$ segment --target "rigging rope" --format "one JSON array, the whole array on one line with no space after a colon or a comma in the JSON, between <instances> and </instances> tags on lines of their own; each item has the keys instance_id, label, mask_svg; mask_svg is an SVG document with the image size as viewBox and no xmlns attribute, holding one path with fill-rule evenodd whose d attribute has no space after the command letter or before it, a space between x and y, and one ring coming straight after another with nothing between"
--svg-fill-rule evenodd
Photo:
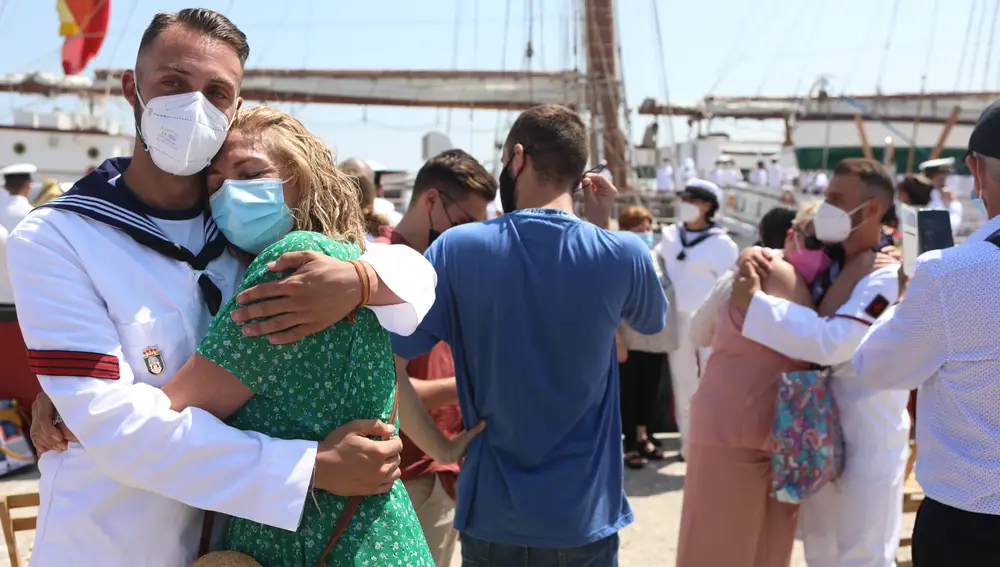
<instances>
[{"instance_id":1,"label":"rigging rope","mask_svg":"<svg viewBox=\"0 0 1000 567\"><path fill-rule=\"evenodd\" d=\"M474 22L473 33L472 68L475 68L478 60L478 10L479 2L473 2L473 18ZM470 106L469 113L469 134L470 138L469 145L469 152L474 154L474 118L475 110L473 106Z\"/></svg>"},{"instance_id":2,"label":"rigging rope","mask_svg":"<svg viewBox=\"0 0 1000 567\"><path fill-rule=\"evenodd\" d=\"M787 48L793 37L793 33L789 33L784 36L784 41L779 44L779 49L770 60L770 62L762 77L757 89L755 96L760 96L763 90L767 80L771 72L782 54L786 52ZM791 29L796 30L801 29L797 26L804 15L807 9L815 6L808 2L802 1L800 4L800 8L795 17Z\"/></svg>"},{"instance_id":3,"label":"rigging rope","mask_svg":"<svg viewBox=\"0 0 1000 567\"><path fill-rule=\"evenodd\" d=\"M928 44L927 54L925 60L925 67L923 75L926 77L929 71L932 57L937 26L936 25L936 19L940 3L940 0L935 0L932 11L931 22L931 32Z\"/></svg>"},{"instance_id":4,"label":"rigging rope","mask_svg":"<svg viewBox=\"0 0 1000 567\"><path fill-rule=\"evenodd\" d=\"M995 35L998 13L1000 13L1000 2L995 2L991 27L989 43L987 51L982 85L982 89L984 92L987 88L987 83L989 78L989 74L991 59L991 54Z\"/></svg>"},{"instance_id":5,"label":"rigging rope","mask_svg":"<svg viewBox=\"0 0 1000 567\"><path fill-rule=\"evenodd\" d=\"M658 10L657 0L650 0L651 7L652 11L654 31L657 43L657 56L662 88L664 93L665 101L668 110L667 115L667 122L670 146L673 150L675 144L675 140L673 126L673 116L667 74L667 69L660 18Z\"/></svg>"},{"instance_id":6,"label":"rigging rope","mask_svg":"<svg viewBox=\"0 0 1000 567\"><path fill-rule=\"evenodd\" d=\"M460 27L461 9L464 4L463 0L456 0L455 11L453 46L452 67L452 71L457 70L458 62L461 25ZM447 113L446 124L446 133L450 139L452 131L452 119L453 109L449 108Z\"/></svg>"},{"instance_id":7,"label":"rigging rope","mask_svg":"<svg viewBox=\"0 0 1000 567\"><path fill-rule=\"evenodd\" d=\"M970 67L970 72L967 90L972 90L975 79L975 73L977 65L979 49L985 21L985 18L979 18L979 25L977 29L976 39L974 43L973 55Z\"/></svg>"},{"instance_id":8,"label":"rigging rope","mask_svg":"<svg viewBox=\"0 0 1000 567\"><path fill-rule=\"evenodd\" d=\"M893 33L896 25L900 4L900 0L895 0L885 43L877 77L876 78L876 88L877 92L882 92L882 80L884 76L886 66L892 42Z\"/></svg>"},{"instance_id":9,"label":"rigging rope","mask_svg":"<svg viewBox=\"0 0 1000 567\"><path fill-rule=\"evenodd\" d=\"M501 54L501 71L506 71L506 62L508 46L510 16L512 0L506 0L505 14L503 28L503 36ZM494 139L498 145L502 143L499 139L499 132L502 118L505 114L501 111L496 111L496 122L494 130Z\"/></svg>"},{"instance_id":10,"label":"rigging rope","mask_svg":"<svg viewBox=\"0 0 1000 567\"><path fill-rule=\"evenodd\" d=\"M727 63L733 58L738 49L743 46L743 41L747 31L753 27L750 20L751 16L759 15L763 11L757 11L753 9L757 6L755 2L749 2L747 12L740 21L747 23L740 28L740 32L734 36L726 55L720 68L719 74L714 82L707 92L707 95L711 95L728 74L729 71L733 65ZM744 58L748 50L744 49L743 54Z\"/></svg>"},{"instance_id":11,"label":"rigging rope","mask_svg":"<svg viewBox=\"0 0 1000 567\"><path fill-rule=\"evenodd\" d=\"M798 72L798 76L793 92L797 97L801 91L803 81L809 68L813 60L811 56L809 57L803 57L801 66ZM821 26L826 12L830 4L828 2L824 2L815 13L815 20L816 24Z\"/></svg>"},{"instance_id":12,"label":"rigging rope","mask_svg":"<svg viewBox=\"0 0 1000 567\"><path fill-rule=\"evenodd\" d=\"M874 37L874 29L875 25L879 20L874 17L870 19L869 24L864 33L865 40L861 48L857 51L851 66L850 70L846 76L843 83L841 93L844 94L848 92L848 89L863 57L870 54L868 48L869 44Z\"/></svg>"},{"instance_id":13,"label":"rigging rope","mask_svg":"<svg viewBox=\"0 0 1000 567\"><path fill-rule=\"evenodd\" d=\"M971 37L972 26L977 9L978 0L972 0L970 5L969 16L964 37L963 46L959 60L958 69L954 85L953 90L958 91L960 87L961 80L963 75L966 57Z\"/></svg>"}]
</instances>

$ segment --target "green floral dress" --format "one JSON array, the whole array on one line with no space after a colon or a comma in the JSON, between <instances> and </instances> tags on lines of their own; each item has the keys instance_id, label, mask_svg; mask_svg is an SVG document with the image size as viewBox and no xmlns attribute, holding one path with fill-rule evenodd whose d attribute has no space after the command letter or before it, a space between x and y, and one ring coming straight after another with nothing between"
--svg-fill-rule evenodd
<instances>
[{"instance_id":1,"label":"green floral dress","mask_svg":"<svg viewBox=\"0 0 1000 567\"><path fill-rule=\"evenodd\" d=\"M344 320L326 330L289 345L272 345L263 337L244 337L230 315L237 306L233 298L218 312L197 352L231 372L256 394L228 420L232 426L280 438L322 440L331 430L352 420L379 418L388 422L395 390L395 371L388 332L383 329L371 309L358 310L354 323ZM388 494L366 497L328 559L327 566L434 566L433 560L405 488L398 480ZM298 532L291 532L241 519L233 519L229 529L228 548L252 556L265 567L314 567L327 544L347 499L318 490L307 500ZM238 291L286 276L268 271L267 264L286 252L312 250L343 260L357 259L361 253L357 246L336 241L319 233L293 232L261 253L249 267Z\"/></svg>"}]
</instances>

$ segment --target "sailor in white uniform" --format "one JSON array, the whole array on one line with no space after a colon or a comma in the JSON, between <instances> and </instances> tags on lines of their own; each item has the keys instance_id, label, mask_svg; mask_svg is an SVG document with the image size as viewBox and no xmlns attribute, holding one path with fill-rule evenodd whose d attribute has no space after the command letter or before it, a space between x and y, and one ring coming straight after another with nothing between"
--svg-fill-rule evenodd
<instances>
[{"instance_id":1,"label":"sailor in white uniform","mask_svg":"<svg viewBox=\"0 0 1000 567\"><path fill-rule=\"evenodd\" d=\"M366 461L346 443L390 443L364 440L350 423L324 441L282 440L230 428L203 410L170 411L170 400L159 389L194 352L216 311L234 292L244 270L204 207L204 180L198 174L223 145L230 119L239 106L238 89L242 76L236 27L218 13L199 9L182 11L140 50L136 72L124 73L125 96L140 115L134 158L110 159L78 182L72 190L29 214L9 236L7 253L19 320L31 367L68 428L80 440L64 451L47 451L39 461L41 503L31 567L188 567L198 551L204 508L295 531L311 487L346 495L384 492L398 472L367 488L354 477ZM411 333L433 302L434 271L424 259L405 246L371 246L364 259L379 275L379 282L409 303L373 309L389 331ZM185 21L203 22L207 19L232 32L220 39ZM397 455L370 468L371 477L393 468ZM322 312L330 309L323 304L309 306ZM348 292L330 287L329 295Z\"/></svg>"},{"instance_id":2,"label":"sailor in white uniform","mask_svg":"<svg viewBox=\"0 0 1000 567\"><path fill-rule=\"evenodd\" d=\"M674 170L669 158L664 158L662 164L656 169L657 189L658 191L672 193L675 191L675 187Z\"/></svg>"},{"instance_id":3,"label":"sailor in white uniform","mask_svg":"<svg viewBox=\"0 0 1000 567\"><path fill-rule=\"evenodd\" d=\"M728 185L729 178L729 174L727 170L727 164L728 156L722 154L716 160L714 169L711 172L709 177L711 182L720 187L724 187Z\"/></svg>"},{"instance_id":4,"label":"sailor in white uniform","mask_svg":"<svg viewBox=\"0 0 1000 567\"><path fill-rule=\"evenodd\" d=\"M770 161L767 171L768 177L768 186L775 189L780 189L784 183L784 174L783 169L779 166L778 161L779 161L778 156L773 156Z\"/></svg>"},{"instance_id":5,"label":"sailor in white uniform","mask_svg":"<svg viewBox=\"0 0 1000 567\"><path fill-rule=\"evenodd\" d=\"M934 188L931 192L931 199L928 208L948 211L953 234L957 235L962 225L964 209L963 205L946 184L955 163L955 159L951 157L925 161L919 165L919 169L931 182Z\"/></svg>"},{"instance_id":6,"label":"sailor in white uniform","mask_svg":"<svg viewBox=\"0 0 1000 567\"><path fill-rule=\"evenodd\" d=\"M37 167L31 164L16 164L0 169L0 176L3 180L6 191L5 198L0 201L0 226L6 228L8 232L12 231L23 218L33 209L28 197L31 190L32 177L37 171Z\"/></svg>"},{"instance_id":7,"label":"sailor in white uniform","mask_svg":"<svg viewBox=\"0 0 1000 567\"><path fill-rule=\"evenodd\" d=\"M12 289L8 272L7 259L7 242L9 235L6 229L0 226L0 305L14 305L13 289Z\"/></svg>"},{"instance_id":8,"label":"sailor in white uniform","mask_svg":"<svg viewBox=\"0 0 1000 567\"><path fill-rule=\"evenodd\" d=\"M766 169L763 161L758 161L756 169L750 173L749 179L749 183L756 186L765 187L769 185L769 180L770 172Z\"/></svg>"},{"instance_id":9,"label":"sailor in white uniform","mask_svg":"<svg viewBox=\"0 0 1000 567\"><path fill-rule=\"evenodd\" d=\"M727 233L712 221L720 208L723 193L716 184L700 179L692 179L680 193L679 222L664 228L660 242L653 251L663 264L666 277L672 285L675 299L669 308L677 310L671 314L677 322L678 349L668 354L672 377L676 419L681 434L682 456L685 455L685 442L689 421L689 403L696 390L700 373L710 354L710 348L696 348L689 331L691 317L707 297L717 279L734 266L739 253L737 245Z\"/></svg>"},{"instance_id":10,"label":"sailor in white uniform","mask_svg":"<svg viewBox=\"0 0 1000 567\"><path fill-rule=\"evenodd\" d=\"M756 291L743 299L733 296L734 305L748 307L743 329L743 336L796 360L809 362L832 370L832 391L838 407L846 446L845 469L840 477L803 502L799 513L807 563L812 567L893 567L899 540L903 478L907 459L910 419L907 411L908 391L877 391L859 380L852 367L853 354L876 319L898 300L898 264L872 268L873 249L878 245L881 229L880 220L894 201L894 183L877 162L857 159L839 163L826 191L826 198L814 220L817 238L829 244L834 265L814 282L811 290L817 303L846 264L855 263L871 272L856 284L849 298L832 317L823 318L815 310ZM753 260L762 250L749 248L741 257L741 266L766 266Z\"/></svg>"},{"instance_id":11,"label":"sailor in white uniform","mask_svg":"<svg viewBox=\"0 0 1000 567\"><path fill-rule=\"evenodd\" d=\"M688 157L684 159L681 174L681 180L685 185L690 181L698 177L697 167L693 158Z\"/></svg>"}]
</instances>

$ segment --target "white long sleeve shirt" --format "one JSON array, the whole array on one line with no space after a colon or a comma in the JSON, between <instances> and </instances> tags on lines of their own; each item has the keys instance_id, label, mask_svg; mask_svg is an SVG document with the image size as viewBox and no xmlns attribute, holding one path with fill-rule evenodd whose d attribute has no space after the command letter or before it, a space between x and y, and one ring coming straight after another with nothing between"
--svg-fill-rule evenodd
<instances>
[{"instance_id":1,"label":"white long sleeve shirt","mask_svg":"<svg viewBox=\"0 0 1000 567\"><path fill-rule=\"evenodd\" d=\"M919 453L914 471L927 496L958 509L1000 516L1000 373L1000 304L997 300L996 282L1000 280L1000 249L984 240L1000 229L1000 216L989 221L960 246L925 253L919 257L903 301L888 310L873 326L854 355L853 364L861 382L874 389L918 389L917 438Z\"/></svg>"},{"instance_id":2,"label":"white long sleeve shirt","mask_svg":"<svg viewBox=\"0 0 1000 567\"><path fill-rule=\"evenodd\" d=\"M840 411L845 440L854 446L877 451L893 451L905 448L908 438L910 423L907 411L908 392L881 391L858 379L851 364L856 349L878 316L896 300L898 293L897 265L877 270L859 281L848 300L841 306L833 317L823 317L810 308L758 292L753 297L744 322L743 336L793 359L831 367L833 379L831 387Z\"/></svg>"}]
</instances>

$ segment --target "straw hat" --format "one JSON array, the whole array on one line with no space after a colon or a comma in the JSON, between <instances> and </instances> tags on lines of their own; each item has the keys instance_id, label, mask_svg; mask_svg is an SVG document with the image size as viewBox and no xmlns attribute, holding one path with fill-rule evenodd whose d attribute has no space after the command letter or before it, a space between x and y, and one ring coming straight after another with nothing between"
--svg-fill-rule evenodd
<instances>
[{"instance_id":1,"label":"straw hat","mask_svg":"<svg viewBox=\"0 0 1000 567\"><path fill-rule=\"evenodd\" d=\"M234 551L217 551L206 554L195 561L190 567L264 567L251 557L245 554Z\"/></svg>"}]
</instances>

